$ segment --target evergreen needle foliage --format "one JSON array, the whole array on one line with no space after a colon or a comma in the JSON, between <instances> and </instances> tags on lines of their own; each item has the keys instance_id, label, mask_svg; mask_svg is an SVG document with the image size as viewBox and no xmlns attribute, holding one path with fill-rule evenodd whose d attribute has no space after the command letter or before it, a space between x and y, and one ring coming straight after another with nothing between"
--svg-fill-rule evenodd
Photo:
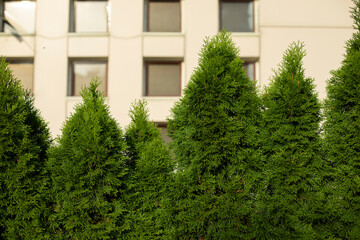
<instances>
[{"instance_id":1,"label":"evergreen needle foliage","mask_svg":"<svg viewBox=\"0 0 360 240\"><path fill-rule=\"evenodd\" d=\"M161 199L164 193L166 184L172 175L173 167L173 160L160 134L160 131L153 122L149 121L148 111L146 107L146 101L136 101L132 106L130 112L131 122L126 130L125 138L129 147L128 150L132 167L130 171L130 177L131 187L129 197L129 209L130 213L128 219L130 223L130 231L121 238L128 239L160 239L163 233L163 228L160 224L158 219Z\"/></svg>"},{"instance_id":2,"label":"evergreen needle foliage","mask_svg":"<svg viewBox=\"0 0 360 240\"><path fill-rule=\"evenodd\" d=\"M318 224L322 216L316 213L321 207L321 192L319 192L321 159L319 154L320 150L319 125L320 119L320 104L314 91L313 79L305 77L302 65L302 60L305 55L302 43L292 43L283 56L283 60L263 95L263 107L262 146L266 164L263 171L264 179L264 191L258 203L259 211L257 215L256 239L312 239L316 236L312 224Z\"/></svg>"},{"instance_id":3,"label":"evergreen needle foliage","mask_svg":"<svg viewBox=\"0 0 360 240\"><path fill-rule=\"evenodd\" d=\"M360 235L360 93L360 1L354 1L355 6L352 10L352 16L354 20L354 27L356 31L346 45L346 54L341 66L338 70L332 72L332 76L327 85L327 98L325 102L325 109L326 123L324 127L325 131L325 149L327 153L327 159L331 168L330 172L332 180L331 185L333 194L329 201L329 207L332 211L332 225L330 226L335 236L344 239L358 239Z\"/></svg>"},{"instance_id":4,"label":"evergreen needle foliage","mask_svg":"<svg viewBox=\"0 0 360 240\"><path fill-rule=\"evenodd\" d=\"M126 209L124 209L124 200L126 170L124 153L126 146L121 130L115 120L111 117L103 95L97 90L98 82L92 81L89 88L83 88L81 94L83 102L75 107L75 113L71 115L62 128L62 135L57 140L57 144L50 149L48 168L51 173L53 187L51 193L54 197L53 213L49 219L52 230L52 239L118 239L123 229L123 220Z\"/></svg>"},{"instance_id":5,"label":"evergreen needle foliage","mask_svg":"<svg viewBox=\"0 0 360 240\"><path fill-rule=\"evenodd\" d=\"M254 84L248 77L242 65L243 61L239 57L239 52L229 34L223 31L212 38L206 39L200 54L199 65L195 70L185 90L185 96L172 108L172 115L169 121L169 128L173 142L172 146L176 159L177 169L176 176L172 191L164 198L163 202L166 207L163 217L166 221L165 225L169 239L242 239L248 233L249 217L252 210L250 206L254 196L252 189L253 180L256 176L257 165L254 150L257 145L257 123L260 117L259 102Z\"/></svg>"},{"instance_id":6,"label":"evergreen needle foliage","mask_svg":"<svg viewBox=\"0 0 360 240\"><path fill-rule=\"evenodd\" d=\"M41 211L43 206L40 191L42 184L42 176L47 150L50 145L50 135L47 126L37 110L34 107L33 100L29 92L24 92L21 86L20 80L16 79L8 67L4 57L0 61L0 239L38 239L42 236L43 227L41 221Z\"/></svg>"}]
</instances>

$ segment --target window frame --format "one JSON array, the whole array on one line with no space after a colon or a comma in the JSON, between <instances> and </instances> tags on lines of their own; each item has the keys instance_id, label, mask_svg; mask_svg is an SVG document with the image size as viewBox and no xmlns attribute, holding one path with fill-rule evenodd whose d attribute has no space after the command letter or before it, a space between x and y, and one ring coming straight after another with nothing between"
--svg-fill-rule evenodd
<instances>
[{"instance_id":1,"label":"window frame","mask_svg":"<svg viewBox=\"0 0 360 240\"><path fill-rule=\"evenodd\" d=\"M75 95L75 70L74 72L76 62L87 63L104 63L106 67L105 68L106 73L105 82L105 93L104 91L105 96L108 96L108 77L109 69L108 59L106 58L69 58L68 63L68 76L67 97L80 97L80 95Z\"/></svg>"},{"instance_id":2,"label":"window frame","mask_svg":"<svg viewBox=\"0 0 360 240\"><path fill-rule=\"evenodd\" d=\"M145 87L144 96L147 97L181 97L182 93L182 61L164 61L166 60L160 61L154 61L148 60L150 61L145 61ZM180 72L179 79L179 95L149 95L149 65L151 65L152 64L171 65L178 65L179 67L179 74Z\"/></svg>"},{"instance_id":3,"label":"window frame","mask_svg":"<svg viewBox=\"0 0 360 240\"><path fill-rule=\"evenodd\" d=\"M77 32L76 29L76 11L75 2L92 2L96 1L107 2L107 4L109 4L109 0L70 0L69 13L69 27L68 32L71 33L90 33L88 34L95 33L108 33L109 31L109 21L110 20L106 19L106 31L102 32L91 32L93 31L87 32Z\"/></svg>"},{"instance_id":4,"label":"window frame","mask_svg":"<svg viewBox=\"0 0 360 240\"><path fill-rule=\"evenodd\" d=\"M219 31L222 31L223 27L223 23L222 8L222 3L225 2L253 2L253 17L252 21L253 23L253 27L252 31L246 32L232 32L235 33L255 33L256 28L255 23L255 0L219 0Z\"/></svg>"},{"instance_id":5,"label":"window frame","mask_svg":"<svg viewBox=\"0 0 360 240\"><path fill-rule=\"evenodd\" d=\"M144 18L146 21L144 24L144 30L145 32L154 33L159 33L156 31L151 31L149 30L150 26L150 10L149 3L152 2L179 2L180 7L179 8L179 15L180 19L179 24L179 31L175 32L159 32L162 33L181 33L182 31L182 13L181 0L145 0L145 8L144 13L145 11L146 15Z\"/></svg>"},{"instance_id":6,"label":"window frame","mask_svg":"<svg viewBox=\"0 0 360 240\"><path fill-rule=\"evenodd\" d=\"M4 17L5 1L6 0L2 0L0 3L0 14L3 18ZM4 33L5 26L4 26L5 24L2 18L0 18L0 32L3 33Z\"/></svg>"}]
</instances>

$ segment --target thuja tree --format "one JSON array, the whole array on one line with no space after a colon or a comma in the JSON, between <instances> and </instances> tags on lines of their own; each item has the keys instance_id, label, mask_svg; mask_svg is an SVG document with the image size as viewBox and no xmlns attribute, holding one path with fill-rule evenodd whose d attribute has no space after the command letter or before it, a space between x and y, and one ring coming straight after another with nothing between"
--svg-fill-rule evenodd
<instances>
[{"instance_id":1,"label":"thuja tree","mask_svg":"<svg viewBox=\"0 0 360 240\"><path fill-rule=\"evenodd\" d=\"M44 165L46 158L46 152L50 144L50 135L47 126L37 110L34 107L33 100L29 92L24 91L19 80L14 77L3 57L0 62L0 239L37 239L41 238L43 229L41 212L43 206L40 191L42 184L42 177Z\"/></svg>"},{"instance_id":2,"label":"thuja tree","mask_svg":"<svg viewBox=\"0 0 360 240\"><path fill-rule=\"evenodd\" d=\"M330 171L332 179L331 183L333 194L331 199L329 199L329 209L333 210L331 227L335 236L340 238L355 239L360 236L360 93L360 1L354 1L355 6L352 10L352 15L354 22L354 27L356 31L346 45L346 52L345 57L340 68L332 72L332 76L328 82L327 89L327 98L325 102L325 109L326 123L324 127L325 131L325 148L327 155L327 159L331 167Z\"/></svg>"},{"instance_id":3,"label":"thuja tree","mask_svg":"<svg viewBox=\"0 0 360 240\"><path fill-rule=\"evenodd\" d=\"M302 60L305 55L303 43L292 43L284 54L283 59L269 85L265 90L263 96L263 108L262 145L266 163L263 172L264 179L263 193L259 199L258 206L256 233L256 238L277 239L293 239L298 238L311 239L316 237L316 230L311 226L321 224L321 216L318 212L322 205L320 186L321 172L320 168L321 164L319 128L320 117L320 105L312 78L305 77Z\"/></svg>"},{"instance_id":4,"label":"thuja tree","mask_svg":"<svg viewBox=\"0 0 360 240\"><path fill-rule=\"evenodd\" d=\"M53 213L49 218L52 234L51 238L68 239L120 239L119 235L123 229L123 220L125 212L123 196L126 187L124 180L126 173L124 152L126 147L122 132L117 123L110 115L108 107L105 103L105 97L97 90L98 82L93 80L88 88L83 88L81 92L83 102L75 107L75 111L67 120L62 129L62 135L57 139L57 143L49 151L48 171L52 172L52 188L49 194L54 195Z\"/></svg>"},{"instance_id":5,"label":"thuja tree","mask_svg":"<svg viewBox=\"0 0 360 240\"><path fill-rule=\"evenodd\" d=\"M257 164L254 155L254 150L257 146L257 129L256 125L260 117L259 103L254 82L249 79L243 67L243 62L239 57L239 52L229 34L223 31L214 37L206 39L200 54L199 65L195 70L185 90L184 97L174 106L169 122L169 129L173 142L172 146L176 159L176 176L172 191L163 200L164 207L163 216L165 223L167 236L172 239L235 239L244 238L248 231L249 219L254 192L251 192L253 179L256 175Z\"/></svg>"},{"instance_id":6,"label":"thuja tree","mask_svg":"<svg viewBox=\"0 0 360 240\"><path fill-rule=\"evenodd\" d=\"M172 175L173 167L173 161L169 151L166 146L160 134L160 131L154 123L149 120L147 105L145 101L136 101L132 106L130 112L131 122L126 130L125 136L128 146L128 151L131 164L129 164L129 178L131 185L128 197L128 206L130 213L127 219L130 225L129 231L121 237L125 239L159 239L163 234L163 228L159 222L159 211L161 198L164 193L166 184Z\"/></svg>"}]
</instances>

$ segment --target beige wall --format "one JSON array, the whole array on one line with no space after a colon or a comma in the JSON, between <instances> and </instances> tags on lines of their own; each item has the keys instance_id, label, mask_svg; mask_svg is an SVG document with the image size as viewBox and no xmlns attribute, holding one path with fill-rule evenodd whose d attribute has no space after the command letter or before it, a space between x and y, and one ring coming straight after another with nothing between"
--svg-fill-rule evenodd
<instances>
[{"instance_id":1,"label":"beige wall","mask_svg":"<svg viewBox=\"0 0 360 240\"><path fill-rule=\"evenodd\" d=\"M35 104L40 110L43 116L48 123L51 130L54 135L59 133L66 116L66 109L67 67L68 17L68 10L69 6L67 1L59 0L36 0L36 28L34 58L34 90Z\"/></svg>"},{"instance_id":2,"label":"beige wall","mask_svg":"<svg viewBox=\"0 0 360 240\"><path fill-rule=\"evenodd\" d=\"M324 98L326 94L325 88L327 79L331 78L330 71L339 67L345 52L345 43L351 36L353 32L352 25L352 20L349 13L350 8L352 5L352 0L304 0L300 1L294 0L264 0L260 2L260 23L261 45L261 54L260 61L261 75L259 80L262 85L267 85L270 78L274 75L272 69L276 69L282 58L283 53L291 42L296 41L300 41L304 42L307 55L304 59L305 76L314 78L317 86L317 90L320 98Z\"/></svg>"},{"instance_id":3,"label":"beige wall","mask_svg":"<svg viewBox=\"0 0 360 240\"><path fill-rule=\"evenodd\" d=\"M81 101L81 97L67 97L68 65L68 58L108 58L108 82L107 101L113 115L124 128L129 122L128 111L132 102L143 97L144 81L143 64L144 60L182 60L181 69L182 73L181 86L185 86L198 62L198 54L205 37L215 35L219 29L219 0L181 0L182 20L182 31L178 33L143 33L143 21L144 0L111 0L111 24L109 33L94 33L90 34L68 33L69 19L69 0L37 0L36 23L35 35L24 35L21 43L10 34L0 33L0 55L13 58L20 57L34 58L34 89L35 103L50 126L53 135L60 134L60 129L66 117L70 115L75 104ZM349 15L349 9L352 5L352 0L255 0L255 33L233 33L233 39L240 48L241 57L258 61L256 65L256 77L260 85L268 84L273 69L280 63L283 53L292 41L304 41L307 54L304 60L306 75L315 78L321 98L325 97L325 86L330 70L338 68L345 52L345 41L352 36L352 21ZM145 97L149 104L151 119L157 122L164 122L169 114L169 110L179 97Z\"/></svg>"}]
</instances>

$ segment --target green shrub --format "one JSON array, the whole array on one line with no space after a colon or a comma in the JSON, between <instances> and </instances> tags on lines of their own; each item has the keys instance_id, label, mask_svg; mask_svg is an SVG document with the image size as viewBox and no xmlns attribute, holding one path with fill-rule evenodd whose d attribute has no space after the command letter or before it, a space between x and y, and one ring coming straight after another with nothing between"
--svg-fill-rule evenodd
<instances>
[{"instance_id":1,"label":"green shrub","mask_svg":"<svg viewBox=\"0 0 360 240\"><path fill-rule=\"evenodd\" d=\"M149 121L148 112L145 101L136 101L133 105L130 111L131 122L126 130L125 137L129 148L128 150L132 167L129 174L131 187L128 198L129 204L129 209L130 213L128 219L130 226L130 231L122 238L133 239L160 239L163 233L163 228L159 221L159 213L161 205L161 199L164 193L166 184L172 175L173 167L173 160L160 134L160 131L153 122Z\"/></svg>"},{"instance_id":2,"label":"green shrub","mask_svg":"<svg viewBox=\"0 0 360 240\"><path fill-rule=\"evenodd\" d=\"M206 39L200 54L199 65L195 70L185 90L184 97L172 108L172 115L169 121L169 129L173 142L172 147L176 160L176 177L170 191L163 200L164 208L162 217L166 228L167 236L171 239L236 239L243 238L248 232L252 201L254 195L251 191L257 168L257 160L254 156L254 150L257 146L257 123L260 119L259 102L254 84L248 77L242 65L243 61L238 56L239 52L229 34L224 31L210 39Z\"/></svg>"},{"instance_id":3,"label":"green shrub","mask_svg":"<svg viewBox=\"0 0 360 240\"><path fill-rule=\"evenodd\" d=\"M260 213L256 215L257 221L256 238L273 239L312 239L316 237L316 230L312 227L321 221L322 215L317 212L323 205L320 189L322 159L320 154L321 150L319 131L319 124L321 119L320 112L321 106L315 92L314 80L305 76L301 61L305 55L302 43L292 43L284 54L283 59L269 85L265 90L263 96L263 124L261 132L263 152L266 163L263 170L264 184L264 191L258 203Z\"/></svg>"},{"instance_id":4,"label":"green shrub","mask_svg":"<svg viewBox=\"0 0 360 240\"><path fill-rule=\"evenodd\" d=\"M44 228L42 221L43 200L40 191L42 187L43 171L45 164L46 157L46 152L50 144L50 135L47 126L37 110L34 107L33 100L29 92L24 91L19 80L14 77L3 57L0 62L0 239L37 239L42 236Z\"/></svg>"},{"instance_id":5,"label":"green shrub","mask_svg":"<svg viewBox=\"0 0 360 240\"><path fill-rule=\"evenodd\" d=\"M355 6L352 12L352 16L354 20L354 26L356 31L346 45L346 52L345 57L340 68L332 72L332 76L327 84L327 98L325 102L325 109L326 123L324 127L325 131L325 150L327 154L327 159L331 168L329 171L332 182L331 183L333 193L328 202L328 207L332 212L332 216L329 220L331 229L336 237L345 239L357 239L360 235L360 129L360 31L360 1L354 1Z\"/></svg>"},{"instance_id":6,"label":"green shrub","mask_svg":"<svg viewBox=\"0 0 360 240\"><path fill-rule=\"evenodd\" d=\"M111 117L103 95L96 89L99 83L93 80L88 88L83 88L81 94L83 102L75 107L75 111L65 123L62 129L62 134L57 140L57 144L50 149L49 154L48 171L51 172L52 186L51 193L54 197L53 213L49 218L52 234L51 238L68 239L118 239L125 226L123 226L124 216L127 210L124 206L124 194L126 190L125 179L127 173L124 154L126 147L122 132L115 120Z\"/></svg>"}]
</instances>

